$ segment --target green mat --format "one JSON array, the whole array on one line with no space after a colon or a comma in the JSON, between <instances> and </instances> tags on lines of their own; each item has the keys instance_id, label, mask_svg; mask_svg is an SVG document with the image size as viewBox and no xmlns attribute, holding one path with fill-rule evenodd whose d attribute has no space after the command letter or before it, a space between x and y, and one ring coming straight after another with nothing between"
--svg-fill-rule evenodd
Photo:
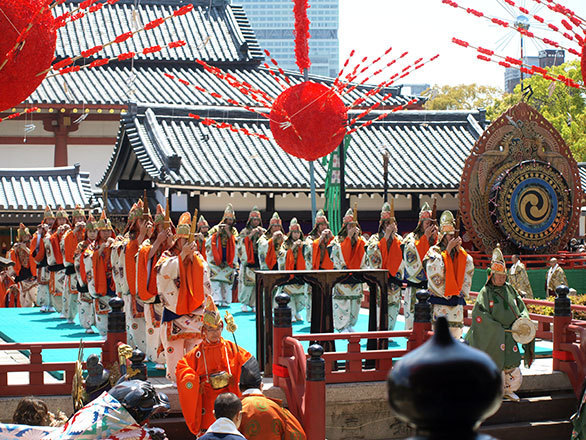
<instances>
[{"instance_id":1,"label":"green mat","mask_svg":"<svg viewBox=\"0 0 586 440\"><path fill-rule=\"evenodd\" d=\"M98 334L86 334L84 329L76 322L71 324L59 318L57 313L41 313L38 308L0 308L0 337L8 342L79 342L80 338L86 341L93 341L102 339ZM250 312L246 313L242 312L240 303L233 303L229 308L221 307L220 310L223 316L225 310L229 310L233 315L238 328L236 335L237 343L251 353L256 355L256 321L255 314ZM56 349L42 351L43 360L47 362L72 362L77 360L78 349ZM354 329L358 332L366 332L368 328L368 315L363 311L359 316L358 322ZM539 343L536 346L536 354L540 356L551 356L551 344ZM309 322L297 322L293 324L293 334L310 332ZM390 341L389 349L406 349L406 338L396 338ZM154 364L150 362L147 364L149 377L159 377L164 375L164 371L154 369ZM346 350L347 343L343 341L336 341L336 349L342 351ZM84 358L93 353L100 354L100 349L84 349ZM404 330L404 325L401 316L394 330ZM232 335L224 330L224 338L233 340ZM362 349L366 350L366 338L362 342ZM308 349L308 342L303 342L304 351ZM57 371L54 376L58 378L63 374Z\"/></svg>"}]
</instances>

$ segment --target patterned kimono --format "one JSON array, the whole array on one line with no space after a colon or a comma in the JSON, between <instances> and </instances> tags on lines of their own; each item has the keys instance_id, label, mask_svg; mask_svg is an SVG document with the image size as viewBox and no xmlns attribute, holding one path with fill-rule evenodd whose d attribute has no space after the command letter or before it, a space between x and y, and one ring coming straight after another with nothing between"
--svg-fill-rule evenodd
<instances>
[{"instance_id":1,"label":"patterned kimono","mask_svg":"<svg viewBox=\"0 0 586 440\"><path fill-rule=\"evenodd\" d=\"M409 233L403 241L403 246L404 278L407 282L408 286L405 292L404 299L405 330L411 330L413 326L415 304L417 300L415 295L417 290L427 288L427 278L423 262L425 256L430 247L427 237L423 235L418 239L414 233Z\"/></svg>"},{"instance_id":2,"label":"patterned kimono","mask_svg":"<svg viewBox=\"0 0 586 440\"><path fill-rule=\"evenodd\" d=\"M24 244L19 244L19 246L13 249L15 264L14 268L15 276L14 281L17 286L19 296L18 301L21 307L32 307L36 304L37 290L37 282L31 270L31 263L32 259L29 256L29 251Z\"/></svg>"},{"instance_id":3,"label":"patterned kimono","mask_svg":"<svg viewBox=\"0 0 586 440\"><path fill-rule=\"evenodd\" d=\"M518 261L510 267L509 272L509 276L508 280L513 287L523 296L530 299L533 299L533 294L532 289L525 266L521 261Z\"/></svg>"},{"instance_id":4,"label":"patterned kimono","mask_svg":"<svg viewBox=\"0 0 586 440\"><path fill-rule=\"evenodd\" d=\"M77 278L78 294L78 310L80 325L87 330L90 330L95 323L95 311L93 305L94 298L90 295L89 284L92 283L92 290L95 291L93 284L93 269L91 263L91 243L87 240L79 243L74 256L74 264Z\"/></svg>"},{"instance_id":5,"label":"patterned kimono","mask_svg":"<svg viewBox=\"0 0 586 440\"><path fill-rule=\"evenodd\" d=\"M281 246L277 255L278 265L279 270L306 270L306 264L303 252L304 252L304 244L302 247L298 248L296 254L291 248L291 244L289 241L285 241ZM292 322L301 321L302 319L300 313L305 307L305 298L307 289L305 284L290 284L282 286L282 291L290 296L290 303L292 318Z\"/></svg>"},{"instance_id":6,"label":"patterned kimono","mask_svg":"<svg viewBox=\"0 0 586 440\"><path fill-rule=\"evenodd\" d=\"M388 330L394 330L400 307L402 282L402 274L404 269L401 242L400 238L396 234L388 248L386 239L377 233L372 235L367 244L366 252L369 266L374 269L386 269L390 272L387 286L388 304Z\"/></svg>"},{"instance_id":7,"label":"patterned kimono","mask_svg":"<svg viewBox=\"0 0 586 440\"><path fill-rule=\"evenodd\" d=\"M108 315L111 310L109 302L116 294L116 287L113 281L112 276L111 254L113 251L111 246L106 246L101 254L99 251L99 244L96 240L86 251L90 258L89 264L91 265L93 274L93 282L88 282L88 289L90 294L94 299L94 309L96 326L101 336L106 336L108 331Z\"/></svg>"},{"instance_id":8,"label":"patterned kimono","mask_svg":"<svg viewBox=\"0 0 586 440\"><path fill-rule=\"evenodd\" d=\"M239 302L244 305L254 308L256 304L255 286L256 284L255 270L260 268L258 247L259 241L259 237L251 238L251 230L245 227L240 233L236 241L237 256L240 261L239 282L238 294Z\"/></svg>"},{"instance_id":9,"label":"patterned kimono","mask_svg":"<svg viewBox=\"0 0 586 440\"><path fill-rule=\"evenodd\" d=\"M363 296L363 286L361 282L356 284L336 284L333 289L333 312L334 328L341 332L352 332L358 320L360 306ZM361 269L366 267L367 263L367 258L365 250L366 242L360 235L353 247L349 237L343 238L336 236L332 243L332 248L331 257L335 270L354 269ZM345 253L343 249L350 249L351 245L351 252Z\"/></svg>"},{"instance_id":10,"label":"patterned kimono","mask_svg":"<svg viewBox=\"0 0 586 440\"><path fill-rule=\"evenodd\" d=\"M37 265L37 305L41 307L41 311L47 310L51 303L49 287L50 275L48 271L44 241L43 237L36 231L32 238L30 248L30 255Z\"/></svg>"},{"instance_id":11,"label":"patterned kimono","mask_svg":"<svg viewBox=\"0 0 586 440\"><path fill-rule=\"evenodd\" d=\"M238 234L236 229L232 226L232 236L222 238L218 231L217 225L209 231L209 235L206 241L206 250L210 273L211 289L214 301L219 306L226 306L231 303L232 293L232 287L238 260L238 256L236 250L236 241Z\"/></svg>"},{"instance_id":12,"label":"patterned kimono","mask_svg":"<svg viewBox=\"0 0 586 440\"><path fill-rule=\"evenodd\" d=\"M458 250L453 258L444 251L442 252L439 246L433 246L428 252L424 260L428 278L428 288L431 295L430 302L432 306L432 321L435 322L439 316L446 316L451 333L454 338L460 338L463 333L463 316L464 306L469 296L474 270L473 258L462 248Z\"/></svg>"},{"instance_id":13,"label":"patterned kimono","mask_svg":"<svg viewBox=\"0 0 586 440\"><path fill-rule=\"evenodd\" d=\"M555 295L555 291L558 286L563 285L568 285L567 279L563 270L557 263L556 265L548 270L546 282L547 282L547 288L548 296L552 296Z\"/></svg>"},{"instance_id":14,"label":"patterned kimono","mask_svg":"<svg viewBox=\"0 0 586 440\"><path fill-rule=\"evenodd\" d=\"M65 281L63 295L63 311L69 322L73 322L78 312L78 294L77 277L74 264L74 258L78 243L83 240L84 232L83 228L77 232L73 229L65 233L61 242L61 247L65 269Z\"/></svg>"},{"instance_id":15,"label":"patterned kimono","mask_svg":"<svg viewBox=\"0 0 586 440\"><path fill-rule=\"evenodd\" d=\"M319 236L311 235L305 238L304 249L304 255L306 263L306 270L332 270L334 267L331 257L333 237L331 238L325 246L324 252L322 254L322 248L319 247ZM306 285L306 318L307 322L311 323L312 297L312 289L310 285Z\"/></svg>"},{"instance_id":16,"label":"patterned kimono","mask_svg":"<svg viewBox=\"0 0 586 440\"><path fill-rule=\"evenodd\" d=\"M172 251L165 251L156 264L155 269L157 276L157 289L164 308L160 332L160 337L163 345L167 367L167 377L175 383L176 379L175 371L178 361L188 352L201 342L201 331L203 323L203 299L195 309L183 314L179 307L185 299L183 295L189 290L188 272L182 264L179 255ZM208 264L195 253L193 258L198 260L203 270L203 297L211 295L210 278ZM200 287L195 285L194 289Z\"/></svg>"}]
</instances>

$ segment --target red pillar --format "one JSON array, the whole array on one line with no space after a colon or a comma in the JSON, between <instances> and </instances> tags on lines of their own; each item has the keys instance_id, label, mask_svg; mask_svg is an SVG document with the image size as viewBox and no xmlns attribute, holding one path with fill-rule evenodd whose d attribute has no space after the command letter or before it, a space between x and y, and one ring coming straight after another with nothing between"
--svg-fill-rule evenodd
<instances>
[{"instance_id":1,"label":"red pillar","mask_svg":"<svg viewBox=\"0 0 586 440\"><path fill-rule=\"evenodd\" d=\"M72 117L66 114L60 114L53 118L44 120L44 130L54 133L55 137L54 162L53 166L58 167L68 166L68 134L78 130L79 126L78 124L72 124Z\"/></svg>"},{"instance_id":2,"label":"red pillar","mask_svg":"<svg viewBox=\"0 0 586 440\"><path fill-rule=\"evenodd\" d=\"M285 337L292 336L291 314L291 310L289 306L290 298L286 293L280 293L274 298L278 305L274 310L273 335L273 384L285 390L287 386L284 378L285 374L279 370L279 357L283 355L283 341Z\"/></svg>"},{"instance_id":3,"label":"red pillar","mask_svg":"<svg viewBox=\"0 0 586 440\"><path fill-rule=\"evenodd\" d=\"M324 351L320 345L314 344L309 347L308 352L310 356L306 362L306 384L303 417L303 426L307 436L307 440L324 440L326 437L326 413L325 415L326 401L325 362L321 357Z\"/></svg>"}]
</instances>

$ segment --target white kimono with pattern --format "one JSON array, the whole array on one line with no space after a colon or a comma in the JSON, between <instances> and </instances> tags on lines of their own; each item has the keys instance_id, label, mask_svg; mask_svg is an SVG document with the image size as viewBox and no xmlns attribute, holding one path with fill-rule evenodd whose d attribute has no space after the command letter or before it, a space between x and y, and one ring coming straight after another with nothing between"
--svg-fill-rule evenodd
<instances>
[{"instance_id":1,"label":"white kimono with pattern","mask_svg":"<svg viewBox=\"0 0 586 440\"><path fill-rule=\"evenodd\" d=\"M232 262L232 267L226 263L222 266L216 265L213 253L212 242L212 238L219 228L215 225L209 232L206 242L206 249L207 261L209 266L211 286L213 298L217 305L224 303L228 304L231 303L232 293L232 286L234 282L235 272L238 266L238 254L237 250L238 242L238 231L232 226L231 231L235 241L234 258Z\"/></svg>"},{"instance_id":2,"label":"white kimono with pattern","mask_svg":"<svg viewBox=\"0 0 586 440\"><path fill-rule=\"evenodd\" d=\"M300 313L305 307L307 284L291 284L282 286L282 291L290 296L290 302L289 304L291 308L292 318L292 322L303 321ZM279 270L286 270L286 258L289 247L287 242L284 242L281 246L277 254L277 264ZM302 252L302 255L305 255L305 242L302 247L298 249L298 252ZM299 268L298 270L303 270L307 268L304 266L303 268ZM305 256L304 258L304 264L306 264Z\"/></svg>"},{"instance_id":3,"label":"white kimono with pattern","mask_svg":"<svg viewBox=\"0 0 586 440\"><path fill-rule=\"evenodd\" d=\"M389 282L387 285L388 297L388 330L394 330L400 307L401 297L401 287ZM379 234L377 233L371 236L367 244L366 253L368 260L368 267L375 269L381 269L382 265L382 257L381 252L378 246L380 239ZM404 263L402 262L398 269L398 273L401 274L404 272ZM398 274L390 274L394 276Z\"/></svg>"},{"instance_id":4,"label":"white kimono with pattern","mask_svg":"<svg viewBox=\"0 0 586 440\"><path fill-rule=\"evenodd\" d=\"M448 301L450 299L445 296L445 264L439 246L433 246L429 250L424 260L428 278L428 289L432 297L432 321L435 322L439 316L446 316L447 318L450 331L455 338L461 338L463 331L463 317L464 305L458 305L452 306L433 303L433 297ZM464 279L459 297L463 299L465 303L469 297L474 271L474 265L473 258L467 253Z\"/></svg>"},{"instance_id":5,"label":"white kimono with pattern","mask_svg":"<svg viewBox=\"0 0 586 440\"><path fill-rule=\"evenodd\" d=\"M414 283L420 283L426 281L427 279L422 259L417 252L416 243L417 238L414 233L410 233L403 239L403 255L404 279ZM418 287L408 286L405 291L403 312L405 320L405 329L410 331L413 327L415 302L417 302L416 293L420 288Z\"/></svg>"},{"instance_id":6,"label":"white kimono with pattern","mask_svg":"<svg viewBox=\"0 0 586 440\"><path fill-rule=\"evenodd\" d=\"M90 329L95 323L95 313L93 303L94 300L89 292L89 286L84 285L81 272L81 260L85 258L85 253L87 249L91 244L85 241L80 243L79 242L74 258L74 264L76 272L77 282L78 287L83 286L87 287L88 292L78 292L78 312L80 324L84 329ZM84 275L87 277L88 283L92 282L92 289L94 289L93 284L93 269L91 265L89 267L85 266L86 273ZM89 258L89 262L91 262L91 255ZM87 264L84 259L84 265Z\"/></svg>"},{"instance_id":7,"label":"white kimono with pattern","mask_svg":"<svg viewBox=\"0 0 586 440\"><path fill-rule=\"evenodd\" d=\"M341 332L354 331L354 327L358 320L363 294L363 283L357 284L336 284L333 289L333 312L334 328ZM334 269L339 270L348 268L342 252L340 237L336 236L330 245L332 246L331 259L334 265ZM360 269L367 267L367 255L365 251L360 265ZM361 236L359 239L366 245L365 239Z\"/></svg>"},{"instance_id":8,"label":"white kimono with pattern","mask_svg":"<svg viewBox=\"0 0 586 440\"><path fill-rule=\"evenodd\" d=\"M197 346L202 340L201 333L205 300L206 296L211 296L210 273L208 263L194 253L194 258L199 258L203 263L203 281L204 301L200 307L188 314L179 316L172 320L161 322L160 337L163 346L167 367L167 377L175 383L176 379L175 371L178 361L188 352ZM180 289L180 283L185 281L180 278L179 257L170 251L165 251L155 266L158 293L164 308L176 315Z\"/></svg>"},{"instance_id":9,"label":"white kimono with pattern","mask_svg":"<svg viewBox=\"0 0 586 440\"><path fill-rule=\"evenodd\" d=\"M49 275L49 296L50 306L55 308L60 314L62 310L62 286L64 285L65 275L64 270L55 271L51 271L47 268ZM55 253L50 239L51 235L49 231L43 238L48 266L52 266L57 264Z\"/></svg>"},{"instance_id":10,"label":"white kimono with pattern","mask_svg":"<svg viewBox=\"0 0 586 440\"><path fill-rule=\"evenodd\" d=\"M240 263L240 268L238 278L238 297L240 303L251 307L255 307L256 303L255 286L256 284L255 269L248 266L248 255L245 242L246 237L250 236L251 229L247 228L244 228L236 239L236 253ZM256 247L258 256L258 244L260 239L264 234L264 227L263 232L256 240L256 242L253 241L253 246Z\"/></svg>"}]
</instances>

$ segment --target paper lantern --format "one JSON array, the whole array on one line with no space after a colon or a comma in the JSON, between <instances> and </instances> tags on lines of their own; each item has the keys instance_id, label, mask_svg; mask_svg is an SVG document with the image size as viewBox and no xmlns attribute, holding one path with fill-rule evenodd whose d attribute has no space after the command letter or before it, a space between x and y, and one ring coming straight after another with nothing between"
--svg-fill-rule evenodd
<instances>
[{"instance_id":1,"label":"paper lantern","mask_svg":"<svg viewBox=\"0 0 586 440\"><path fill-rule=\"evenodd\" d=\"M309 161L313 161L330 153L341 143L346 132L347 110L343 102L333 89L314 82L305 82L289 88L280 94L272 106L270 116L271 120L270 125L271 131L276 142L283 150L292 155Z\"/></svg>"},{"instance_id":2,"label":"paper lantern","mask_svg":"<svg viewBox=\"0 0 586 440\"><path fill-rule=\"evenodd\" d=\"M0 66L4 65L0 70L0 111L16 106L26 99L39 85L47 74L41 73L49 69L54 58L56 43L56 36L55 21L48 4L47 0L2 0L2 13L0 16ZM23 40L19 49L11 55L10 51L19 43L19 38ZM31 24L32 28L28 29Z\"/></svg>"}]
</instances>

